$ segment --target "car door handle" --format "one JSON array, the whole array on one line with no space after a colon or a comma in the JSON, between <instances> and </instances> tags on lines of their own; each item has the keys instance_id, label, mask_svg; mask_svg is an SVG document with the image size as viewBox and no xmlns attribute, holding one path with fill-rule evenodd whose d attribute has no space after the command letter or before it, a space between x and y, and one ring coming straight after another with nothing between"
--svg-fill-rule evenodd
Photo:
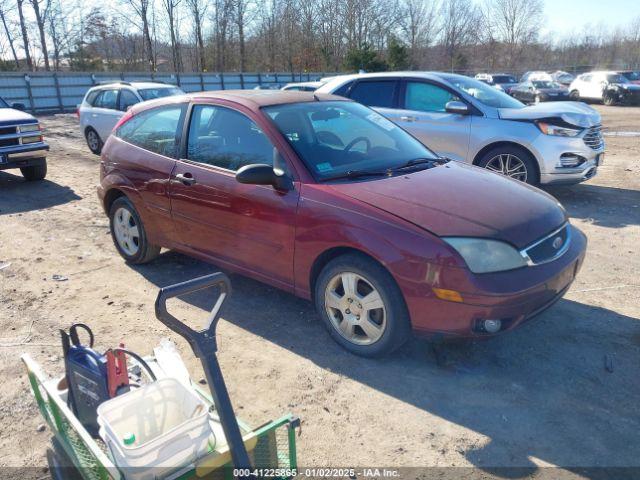
<instances>
[{"instance_id":1,"label":"car door handle","mask_svg":"<svg viewBox=\"0 0 640 480\"><path fill-rule=\"evenodd\" d=\"M196 183L196 181L194 177L190 173L187 173L183 174L177 174L175 178L179 181L185 185L190 186Z\"/></svg>"},{"instance_id":2,"label":"car door handle","mask_svg":"<svg viewBox=\"0 0 640 480\"><path fill-rule=\"evenodd\" d=\"M414 122L418 119L416 117L412 116L400 116L400 120L402 121L409 122Z\"/></svg>"}]
</instances>

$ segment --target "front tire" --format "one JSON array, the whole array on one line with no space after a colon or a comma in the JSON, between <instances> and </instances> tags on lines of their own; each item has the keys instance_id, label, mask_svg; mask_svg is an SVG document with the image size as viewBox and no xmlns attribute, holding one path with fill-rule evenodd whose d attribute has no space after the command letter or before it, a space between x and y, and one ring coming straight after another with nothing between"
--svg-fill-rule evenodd
<instances>
[{"instance_id":1,"label":"front tire","mask_svg":"<svg viewBox=\"0 0 640 480\"><path fill-rule=\"evenodd\" d=\"M507 146L497 147L486 152L477 163L478 166L486 169L532 185L537 185L539 182L539 176L535 160L531 154L524 149L517 146L505 145Z\"/></svg>"},{"instance_id":2,"label":"front tire","mask_svg":"<svg viewBox=\"0 0 640 480\"><path fill-rule=\"evenodd\" d=\"M146 263L156 258L160 251L160 247L149 243L143 223L138 213L130 200L126 197L119 197L113 203L109 211L110 227L112 238L118 252L128 263L137 264L141 264Z\"/></svg>"},{"instance_id":3,"label":"front tire","mask_svg":"<svg viewBox=\"0 0 640 480\"><path fill-rule=\"evenodd\" d=\"M603 94L603 104L606 106L612 106L616 105L616 98L615 100L614 95L609 94L605 94L604 96Z\"/></svg>"},{"instance_id":4,"label":"front tire","mask_svg":"<svg viewBox=\"0 0 640 480\"><path fill-rule=\"evenodd\" d=\"M26 167L19 168L25 180L30 181L39 181L43 180L46 176L47 172L47 164L45 160L43 163Z\"/></svg>"},{"instance_id":5,"label":"front tire","mask_svg":"<svg viewBox=\"0 0 640 480\"><path fill-rule=\"evenodd\" d=\"M359 254L346 254L331 260L323 269L317 279L315 289L315 302L316 308L330 334L337 343L350 352L363 357L377 357L385 355L397 349L409 338L411 330L409 314L402 294L394 279L385 268L371 259Z\"/></svg>"},{"instance_id":6,"label":"front tire","mask_svg":"<svg viewBox=\"0 0 640 480\"><path fill-rule=\"evenodd\" d=\"M88 128L85 134L87 144L92 153L96 155L100 155L103 146L103 142L97 132L92 128Z\"/></svg>"}]
</instances>

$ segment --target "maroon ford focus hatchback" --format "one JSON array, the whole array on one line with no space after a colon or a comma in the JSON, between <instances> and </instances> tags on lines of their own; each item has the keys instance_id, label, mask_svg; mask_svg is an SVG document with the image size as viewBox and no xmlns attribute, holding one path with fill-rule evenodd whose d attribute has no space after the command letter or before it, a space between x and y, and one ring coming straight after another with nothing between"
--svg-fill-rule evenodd
<instances>
[{"instance_id":1,"label":"maroon ford focus hatchback","mask_svg":"<svg viewBox=\"0 0 640 480\"><path fill-rule=\"evenodd\" d=\"M151 261L164 246L230 269L314 301L318 311L334 339L351 352L367 356L381 355L398 347L413 333L444 338L486 336L516 327L557 301L570 286L584 258L587 238L571 224L559 203L542 191L485 170L441 159L402 129L367 107L336 97L302 92L226 91L167 98L134 106L119 123L103 148L99 196L110 219L111 231L117 250L131 264Z\"/></svg>"}]
</instances>

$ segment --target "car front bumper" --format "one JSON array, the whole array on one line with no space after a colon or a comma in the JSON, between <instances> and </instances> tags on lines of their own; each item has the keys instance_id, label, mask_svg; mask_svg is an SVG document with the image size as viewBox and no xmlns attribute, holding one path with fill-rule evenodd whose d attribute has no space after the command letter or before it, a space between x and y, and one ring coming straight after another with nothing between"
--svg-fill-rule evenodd
<instances>
[{"instance_id":1,"label":"car front bumper","mask_svg":"<svg viewBox=\"0 0 640 480\"><path fill-rule=\"evenodd\" d=\"M604 140L596 150L590 147L584 142L584 132L576 138L561 137L539 134L532 145L540 170L540 184L574 184L588 180L596 175L598 167L603 163L605 148ZM581 163L574 167L565 167L561 165L561 158L573 157L581 159Z\"/></svg>"},{"instance_id":2,"label":"car front bumper","mask_svg":"<svg viewBox=\"0 0 640 480\"><path fill-rule=\"evenodd\" d=\"M36 144L12 147L0 149L0 170L11 169L39 165L43 163L46 159L49 147L46 143L41 142Z\"/></svg>"},{"instance_id":3,"label":"car front bumper","mask_svg":"<svg viewBox=\"0 0 640 480\"><path fill-rule=\"evenodd\" d=\"M585 236L576 228L571 226L571 242L567 251L560 257L548 263L519 269L511 271L480 275L465 271L468 281L462 282L452 282L438 287L456 290L456 283L463 283L476 286L473 291L460 292L463 301L459 302L439 299L432 293L423 292L423 296L419 297L416 290L405 296L412 320L412 326L416 335L442 339L486 337L511 330L531 319L557 302L569 288L583 263L587 241ZM481 322L489 319L500 320L502 326L499 332L492 334L487 333L478 328ZM441 279L454 278L443 271L435 277Z\"/></svg>"}]
</instances>

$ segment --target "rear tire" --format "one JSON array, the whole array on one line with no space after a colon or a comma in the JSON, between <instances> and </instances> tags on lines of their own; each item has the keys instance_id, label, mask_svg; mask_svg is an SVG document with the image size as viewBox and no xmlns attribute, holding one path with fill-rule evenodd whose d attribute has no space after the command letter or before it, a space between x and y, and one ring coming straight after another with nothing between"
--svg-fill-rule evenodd
<instances>
[{"instance_id":1,"label":"rear tire","mask_svg":"<svg viewBox=\"0 0 640 480\"><path fill-rule=\"evenodd\" d=\"M100 155L103 146L103 142L97 132L92 128L88 128L86 131L85 136L88 146L92 153L97 154L95 155Z\"/></svg>"},{"instance_id":2,"label":"rear tire","mask_svg":"<svg viewBox=\"0 0 640 480\"><path fill-rule=\"evenodd\" d=\"M539 175L536 160L530 153L523 148L513 145L507 145L494 148L485 153L477 162L478 166L532 185L537 185L539 182ZM523 167L516 171L516 166L521 163ZM525 175L520 174L524 171Z\"/></svg>"},{"instance_id":3,"label":"rear tire","mask_svg":"<svg viewBox=\"0 0 640 480\"><path fill-rule=\"evenodd\" d=\"M142 264L147 263L156 258L159 254L161 247L149 243L145 229L141 219L137 211L130 200L123 196L116 199L109 210L110 228L112 238L118 252L128 263L137 264Z\"/></svg>"},{"instance_id":4,"label":"rear tire","mask_svg":"<svg viewBox=\"0 0 640 480\"><path fill-rule=\"evenodd\" d=\"M411 332L410 317L401 291L394 279L384 267L366 256L354 253L343 255L332 260L323 268L315 283L315 306L324 324L335 341L351 353L365 357L378 357L391 353L407 341ZM343 286L350 281L345 279L355 279L353 290Z\"/></svg>"},{"instance_id":5,"label":"rear tire","mask_svg":"<svg viewBox=\"0 0 640 480\"><path fill-rule=\"evenodd\" d=\"M580 96L579 91L575 90L574 90L570 92L570 99L573 101L580 101Z\"/></svg>"},{"instance_id":6,"label":"rear tire","mask_svg":"<svg viewBox=\"0 0 640 480\"><path fill-rule=\"evenodd\" d=\"M46 176L47 172L47 164L45 160L42 164L25 167L19 168L25 180L30 181L39 181L43 180Z\"/></svg>"}]
</instances>

